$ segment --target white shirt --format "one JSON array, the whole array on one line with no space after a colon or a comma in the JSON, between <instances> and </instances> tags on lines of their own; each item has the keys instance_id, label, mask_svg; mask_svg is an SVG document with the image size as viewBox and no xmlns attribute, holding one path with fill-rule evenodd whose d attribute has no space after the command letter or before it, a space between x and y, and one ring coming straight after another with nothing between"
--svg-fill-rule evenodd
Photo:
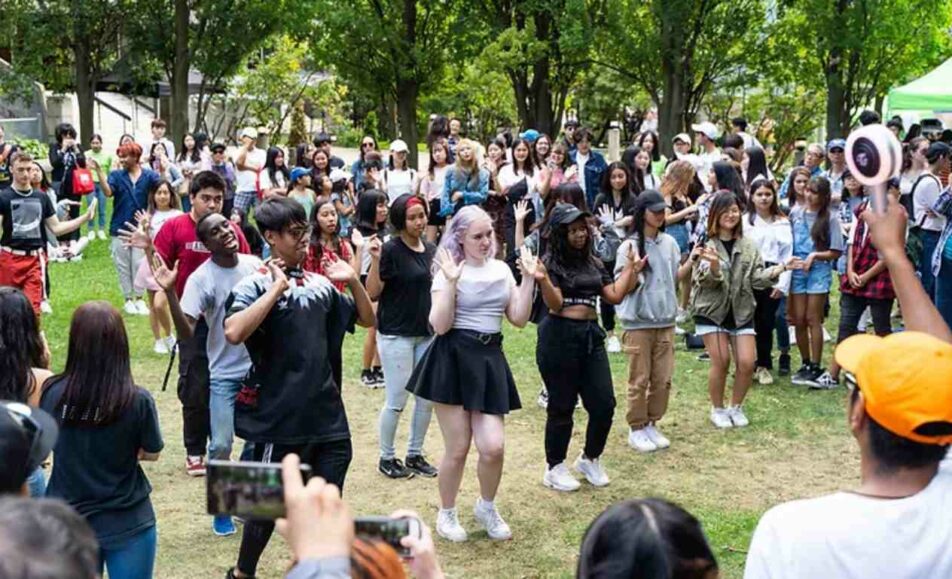
<instances>
[{"instance_id":1,"label":"white shirt","mask_svg":"<svg viewBox=\"0 0 952 579\"><path fill-rule=\"evenodd\" d=\"M579 176L578 183L582 189L587 195L586 185L584 175L585 166L590 158L590 154L583 154L577 151L576 156L577 169Z\"/></svg>"},{"instance_id":2,"label":"white shirt","mask_svg":"<svg viewBox=\"0 0 952 579\"><path fill-rule=\"evenodd\" d=\"M878 578L901 579L952 578L952 464L946 459L928 486L911 497L899 499L878 499L847 492L840 492L817 498L789 502L770 509L763 517L756 528L746 561L745 579L787 579L816 578L859 579Z\"/></svg>"},{"instance_id":3,"label":"white shirt","mask_svg":"<svg viewBox=\"0 0 952 579\"><path fill-rule=\"evenodd\" d=\"M778 264L786 263L792 256L792 247L793 241L791 224L786 218L778 217L772 222L768 222L758 215L753 215L754 225L750 223L749 214L744 214L743 219L743 234L757 245L763 261ZM792 272L785 271L774 286L786 295L789 290Z\"/></svg>"},{"instance_id":4,"label":"white shirt","mask_svg":"<svg viewBox=\"0 0 952 579\"><path fill-rule=\"evenodd\" d=\"M258 178L259 185L262 191L275 188L286 190L287 188L287 181L284 175L280 170L276 170L274 182L271 180L269 171L263 167Z\"/></svg>"},{"instance_id":5,"label":"white shirt","mask_svg":"<svg viewBox=\"0 0 952 579\"><path fill-rule=\"evenodd\" d=\"M942 190L939 179L930 172L925 170L920 176L918 183L913 191L914 224L924 229L940 233L944 229L946 218L940 215L933 216L929 215Z\"/></svg>"},{"instance_id":6,"label":"white shirt","mask_svg":"<svg viewBox=\"0 0 952 579\"><path fill-rule=\"evenodd\" d=\"M244 192L255 191L258 171L252 170L238 170L236 176L236 192ZM266 158L266 151L256 147L254 150L247 152L245 159L246 164L256 166L263 169ZM236 158L240 155L240 150Z\"/></svg>"},{"instance_id":7,"label":"white shirt","mask_svg":"<svg viewBox=\"0 0 952 579\"><path fill-rule=\"evenodd\" d=\"M387 191L388 199L388 203L392 205L395 200L402 195L407 194L414 194L416 182L416 171L412 169L407 170L393 169L388 169L384 171L384 181Z\"/></svg>"},{"instance_id":8,"label":"white shirt","mask_svg":"<svg viewBox=\"0 0 952 579\"><path fill-rule=\"evenodd\" d=\"M466 264L456 285L456 307L453 328L470 330L485 333L497 333L501 331L502 319L508 306L511 294L516 285L512 272L504 261L489 258L483 266L477 267ZM432 286L432 292L445 290L449 285L441 271L435 275Z\"/></svg>"},{"instance_id":9,"label":"white shirt","mask_svg":"<svg viewBox=\"0 0 952 579\"><path fill-rule=\"evenodd\" d=\"M698 173L698 177L704 185L706 191L711 193L712 189L708 179L708 174L712 169L714 163L721 160L722 154L720 149L716 148L709 152L702 152L697 157L700 163L697 171Z\"/></svg>"}]
</instances>

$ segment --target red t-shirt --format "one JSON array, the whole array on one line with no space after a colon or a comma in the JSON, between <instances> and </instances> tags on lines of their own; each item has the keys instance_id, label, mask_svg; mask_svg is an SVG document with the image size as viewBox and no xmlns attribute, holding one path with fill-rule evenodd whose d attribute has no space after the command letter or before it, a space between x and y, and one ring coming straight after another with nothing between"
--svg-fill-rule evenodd
<instances>
[{"instance_id":1,"label":"red t-shirt","mask_svg":"<svg viewBox=\"0 0 952 579\"><path fill-rule=\"evenodd\" d=\"M176 282L176 295L181 298L188 277L212 255L197 238L196 223L189 212L167 221L160 230L153 243L155 248L170 267L178 261L178 274ZM239 253L251 254L249 244L238 226L230 221L231 226L237 237L239 244Z\"/></svg>"}]
</instances>

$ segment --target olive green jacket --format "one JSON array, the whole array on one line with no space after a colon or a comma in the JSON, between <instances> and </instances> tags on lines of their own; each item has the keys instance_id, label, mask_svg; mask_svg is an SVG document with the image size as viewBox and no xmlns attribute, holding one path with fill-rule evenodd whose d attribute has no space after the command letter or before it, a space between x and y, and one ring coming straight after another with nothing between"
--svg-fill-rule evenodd
<instances>
[{"instance_id":1,"label":"olive green jacket","mask_svg":"<svg viewBox=\"0 0 952 579\"><path fill-rule=\"evenodd\" d=\"M759 250L752 240L745 238L740 238L735 242L732 253L728 255L725 246L718 240L709 239L705 245L716 248L720 257L720 271L717 276L713 275L707 262L702 261L694 267L693 278L692 313L696 316L702 316L715 322L719 325L723 324L732 306L736 327L741 327L753 321L755 306L754 290L769 289L775 284L776 277L771 277L771 268L765 268Z\"/></svg>"}]
</instances>

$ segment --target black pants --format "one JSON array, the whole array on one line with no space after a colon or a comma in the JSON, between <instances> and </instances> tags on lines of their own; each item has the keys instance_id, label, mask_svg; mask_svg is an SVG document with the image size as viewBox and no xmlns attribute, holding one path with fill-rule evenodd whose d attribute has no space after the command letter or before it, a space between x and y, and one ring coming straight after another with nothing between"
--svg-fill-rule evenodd
<instances>
[{"instance_id":1,"label":"black pants","mask_svg":"<svg viewBox=\"0 0 952 579\"><path fill-rule=\"evenodd\" d=\"M604 299L599 299L602 325L606 332L613 332L615 328L615 306L606 302ZM608 272L613 273L616 263L617 262L604 262L604 266Z\"/></svg>"},{"instance_id":2,"label":"black pants","mask_svg":"<svg viewBox=\"0 0 952 579\"><path fill-rule=\"evenodd\" d=\"M589 414L584 451L588 458L598 458L604 450L611 426L616 403L608 357L604 346L605 334L595 320L573 320L548 314L539 325L536 357L538 366L549 395L545 433L546 461L551 468L565 460L573 428L573 415L577 398L580 396L585 409Z\"/></svg>"},{"instance_id":3,"label":"black pants","mask_svg":"<svg viewBox=\"0 0 952 579\"><path fill-rule=\"evenodd\" d=\"M203 317L197 322L193 338L179 342L179 378L177 392L182 405L184 445L189 456L204 456L210 435L209 387L209 363L207 355L207 345L208 327Z\"/></svg>"},{"instance_id":4,"label":"black pants","mask_svg":"<svg viewBox=\"0 0 952 579\"><path fill-rule=\"evenodd\" d=\"M347 472L352 456L352 447L350 438L328 442L293 445L254 443L254 461L261 462L278 463L288 454L295 453L300 456L302 464L310 464L312 476L320 477L340 488L342 493ZM249 520L244 525L237 566L243 574L254 575L260 558L271 537L275 526L273 521Z\"/></svg>"},{"instance_id":5,"label":"black pants","mask_svg":"<svg viewBox=\"0 0 952 579\"><path fill-rule=\"evenodd\" d=\"M837 344L859 332L858 328L860 319L866 307L870 308L875 333L880 336L890 335L891 331L891 323L890 318L893 299L874 299L857 296L841 291L840 304L840 320L837 339Z\"/></svg>"},{"instance_id":6,"label":"black pants","mask_svg":"<svg viewBox=\"0 0 952 579\"><path fill-rule=\"evenodd\" d=\"M770 297L772 289L754 291L756 306L754 316L754 327L756 334L756 352L757 356L756 367L761 367L772 370L772 353L774 328L776 324L776 316L780 303L780 299L774 299Z\"/></svg>"},{"instance_id":7,"label":"black pants","mask_svg":"<svg viewBox=\"0 0 952 579\"><path fill-rule=\"evenodd\" d=\"M57 238L61 243L65 243L78 240L81 234L80 228L76 228L78 229ZM71 192L66 192L59 196L58 197L58 201L67 200L72 201L77 203L81 203L81 196L72 194ZM72 205L68 207L68 218L65 220L71 220L78 217L81 209L80 205ZM67 189L67 185L61 185L61 190Z\"/></svg>"},{"instance_id":8,"label":"black pants","mask_svg":"<svg viewBox=\"0 0 952 579\"><path fill-rule=\"evenodd\" d=\"M221 212L223 216L230 220L232 212L234 208L234 194L230 197L225 197L223 201L222 211Z\"/></svg>"}]
</instances>

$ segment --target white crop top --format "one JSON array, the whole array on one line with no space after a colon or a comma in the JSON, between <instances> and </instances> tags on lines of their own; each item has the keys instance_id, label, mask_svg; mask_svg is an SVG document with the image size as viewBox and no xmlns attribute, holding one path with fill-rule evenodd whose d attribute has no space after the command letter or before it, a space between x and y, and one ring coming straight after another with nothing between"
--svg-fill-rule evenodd
<instances>
[{"instance_id":1,"label":"white crop top","mask_svg":"<svg viewBox=\"0 0 952 579\"><path fill-rule=\"evenodd\" d=\"M489 258L483 266L477 267L464 265L461 276L457 282L456 307L453 328L470 330L485 333L497 333L501 331L502 319L509 302L511 294L516 285L512 272L504 262ZM432 291L446 290L448 283L442 272L438 271L433 280Z\"/></svg>"}]
</instances>

